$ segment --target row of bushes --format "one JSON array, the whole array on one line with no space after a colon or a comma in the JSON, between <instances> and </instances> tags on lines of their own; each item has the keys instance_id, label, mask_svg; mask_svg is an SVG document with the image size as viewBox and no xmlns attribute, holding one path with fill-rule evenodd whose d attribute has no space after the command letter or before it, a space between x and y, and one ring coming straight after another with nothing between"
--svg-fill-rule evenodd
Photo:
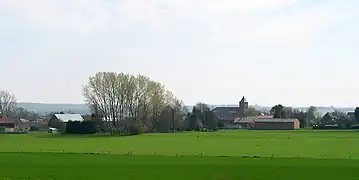
<instances>
[{"instance_id":1,"label":"row of bushes","mask_svg":"<svg viewBox=\"0 0 359 180\"><path fill-rule=\"evenodd\" d=\"M359 124L355 124L357 125L353 125L351 126L345 127L338 125L313 125L313 129L359 129Z\"/></svg>"},{"instance_id":2,"label":"row of bushes","mask_svg":"<svg viewBox=\"0 0 359 180\"><path fill-rule=\"evenodd\" d=\"M343 129L341 126L337 125L313 125L313 129Z\"/></svg>"},{"instance_id":3,"label":"row of bushes","mask_svg":"<svg viewBox=\"0 0 359 180\"><path fill-rule=\"evenodd\" d=\"M147 129L139 124L134 123L130 123L118 124L119 128L118 129L114 127L111 123L98 122L94 121L85 121L81 122L77 121L70 121L66 123L65 128L64 126L65 131L61 131L69 134L93 134L97 132L104 132L112 134L123 135L136 135L141 134L147 132L153 132L148 129ZM213 129L209 129L204 127L197 127L194 129L175 129L175 132L186 131L195 131L210 132L217 131L217 128ZM169 128L166 132L173 132L173 129Z\"/></svg>"},{"instance_id":4,"label":"row of bushes","mask_svg":"<svg viewBox=\"0 0 359 180\"><path fill-rule=\"evenodd\" d=\"M359 129L359 124L354 124L356 125L353 125L349 128L352 129Z\"/></svg>"},{"instance_id":5,"label":"row of bushes","mask_svg":"<svg viewBox=\"0 0 359 180\"><path fill-rule=\"evenodd\" d=\"M85 121L81 122L77 121L69 121L66 126L66 133L73 134L93 134L97 132L97 127L95 122L89 121Z\"/></svg>"}]
</instances>

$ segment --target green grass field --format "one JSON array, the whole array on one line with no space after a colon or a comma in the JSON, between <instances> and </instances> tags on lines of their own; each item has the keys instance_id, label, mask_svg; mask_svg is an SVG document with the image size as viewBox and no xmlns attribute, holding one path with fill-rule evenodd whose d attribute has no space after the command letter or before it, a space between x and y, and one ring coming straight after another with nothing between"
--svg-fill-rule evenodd
<instances>
[{"instance_id":1,"label":"green grass field","mask_svg":"<svg viewBox=\"0 0 359 180\"><path fill-rule=\"evenodd\" d=\"M319 180L342 179L347 180L359 179L355 169L359 169L359 132L351 131L221 131L213 133L187 133L165 134L149 134L127 137L83 136L66 136L46 134L6 135L0 135L0 178L12 180L33 179L37 180L64 179L74 180L81 179L111 180L126 179L138 180L147 179L173 179L214 180L221 179L226 180L233 179L260 180L277 179L307 180L314 179Z\"/></svg>"}]
</instances>

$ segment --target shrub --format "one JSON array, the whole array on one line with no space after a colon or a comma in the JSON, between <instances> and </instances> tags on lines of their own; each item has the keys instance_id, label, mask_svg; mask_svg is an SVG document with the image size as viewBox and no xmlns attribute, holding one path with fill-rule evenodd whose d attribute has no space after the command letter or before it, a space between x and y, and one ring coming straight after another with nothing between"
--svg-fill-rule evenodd
<instances>
[{"instance_id":1,"label":"shrub","mask_svg":"<svg viewBox=\"0 0 359 180\"><path fill-rule=\"evenodd\" d=\"M66 133L73 134L92 134L96 133L96 123L95 123L91 121L85 121L81 122L77 121L69 121L66 126Z\"/></svg>"},{"instance_id":2,"label":"shrub","mask_svg":"<svg viewBox=\"0 0 359 180\"><path fill-rule=\"evenodd\" d=\"M354 124L356 125L353 125L349 128L352 129L359 129L359 124Z\"/></svg>"},{"instance_id":3,"label":"shrub","mask_svg":"<svg viewBox=\"0 0 359 180\"><path fill-rule=\"evenodd\" d=\"M223 122L219 121L217 123L217 127L221 129L222 129L226 126L225 125Z\"/></svg>"},{"instance_id":4,"label":"shrub","mask_svg":"<svg viewBox=\"0 0 359 180\"><path fill-rule=\"evenodd\" d=\"M32 126L30 127L30 131L36 131L40 130L38 127Z\"/></svg>"},{"instance_id":5,"label":"shrub","mask_svg":"<svg viewBox=\"0 0 359 180\"><path fill-rule=\"evenodd\" d=\"M134 125L130 125L128 128L128 131L129 135L135 135L142 134L144 131L141 125L135 124Z\"/></svg>"},{"instance_id":6,"label":"shrub","mask_svg":"<svg viewBox=\"0 0 359 180\"><path fill-rule=\"evenodd\" d=\"M79 131L83 134L92 134L96 133L97 130L96 123L92 121L83 121L81 124L81 131Z\"/></svg>"},{"instance_id":7,"label":"shrub","mask_svg":"<svg viewBox=\"0 0 359 180\"><path fill-rule=\"evenodd\" d=\"M313 129L343 129L341 126L337 125L313 125Z\"/></svg>"}]
</instances>

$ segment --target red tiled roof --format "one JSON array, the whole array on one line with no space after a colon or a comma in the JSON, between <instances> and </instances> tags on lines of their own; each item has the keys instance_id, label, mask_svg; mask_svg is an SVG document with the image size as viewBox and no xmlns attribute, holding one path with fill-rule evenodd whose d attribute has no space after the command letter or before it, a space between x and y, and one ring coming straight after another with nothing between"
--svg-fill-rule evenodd
<instances>
[{"instance_id":1,"label":"red tiled roof","mask_svg":"<svg viewBox=\"0 0 359 180\"><path fill-rule=\"evenodd\" d=\"M14 123L15 125L16 122L17 121L11 118L0 118L0 124L7 124Z\"/></svg>"},{"instance_id":2,"label":"red tiled roof","mask_svg":"<svg viewBox=\"0 0 359 180\"><path fill-rule=\"evenodd\" d=\"M271 115L258 115L260 116L256 116L242 117L244 118L237 117L234 121L234 123L254 123L254 121L264 119L273 119L273 116Z\"/></svg>"}]
</instances>

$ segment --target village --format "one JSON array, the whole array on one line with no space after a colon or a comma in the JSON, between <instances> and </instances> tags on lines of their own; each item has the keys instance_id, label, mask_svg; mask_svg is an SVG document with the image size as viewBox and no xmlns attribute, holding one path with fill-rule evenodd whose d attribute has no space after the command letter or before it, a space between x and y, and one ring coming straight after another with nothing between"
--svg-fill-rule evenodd
<instances>
[{"instance_id":1,"label":"village","mask_svg":"<svg viewBox=\"0 0 359 180\"><path fill-rule=\"evenodd\" d=\"M243 97L239 102L237 107L231 106L219 106L209 110L209 111L213 116L215 124L215 129L241 129L264 130L295 130L303 128L306 129L310 128L317 129L347 129L356 128L357 121L356 114L359 111L345 113L337 111L333 112L328 112L321 116L320 117L316 116L314 107L307 108L309 112L300 111L291 108L283 107L280 104L273 107L270 112L259 111L250 106L245 97ZM60 112L58 113L50 113L45 116L39 116L30 120L23 117L19 117L15 118L11 117L0 117L0 133L16 133L41 132L47 132L52 133L61 131L61 126L71 122L96 122L97 132L101 131L102 126L107 123L113 124L111 120L107 117L99 117L92 114L81 114ZM169 122L165 130L161 130L161 132L172 132L173 129L180 130L187 130L192 128L184 126L191 126L189 121L195 114L195 112L188 112L187 114L183 114L183 117L179 117L184 123L178 123L174 121L181 121L174 117L166 116ZM204 122L207 120L199 116L196 121L199 122L191 129L208 129ZM197 109L202 110L201 104L197 104ZM147 130L146 132L155 132ZM210 117L207 114L207 119Z\"/></svg>"}]
</instances>

